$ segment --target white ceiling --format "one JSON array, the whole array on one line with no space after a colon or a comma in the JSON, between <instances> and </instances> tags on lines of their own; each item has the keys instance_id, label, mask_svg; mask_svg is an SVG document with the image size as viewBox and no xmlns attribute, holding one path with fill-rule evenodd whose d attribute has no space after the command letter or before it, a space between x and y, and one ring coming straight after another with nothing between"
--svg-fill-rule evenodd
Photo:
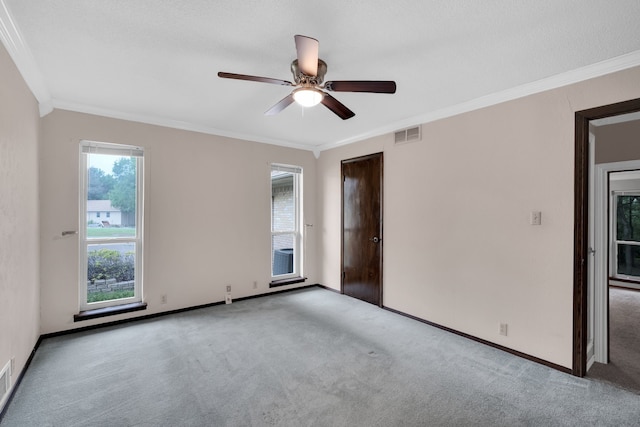
<instances>
[{"instance_id":1,"label":"white ceiling","mask_svg":"<svg viewBox=\"0 0 640 427\"><path fill-rule=\"evenodd\" d=\"M97 114L318 151L519 96L640 64L640 0L482 0L329 0L312 2L304 0L259 1L215 0L0 0L0 37L46 113L51 107ZM357 114L344 122L321 105L305 110L295 104L276 116L266 117L262 113L290 92L288 87L218 78L216 74L221 71L291 80L290 63L295 57L294 34L312 36L320 41L320 57L328 63L327 80L396 80L397 94L339 93L332 94Z\"/></svg>"}]
</instances>

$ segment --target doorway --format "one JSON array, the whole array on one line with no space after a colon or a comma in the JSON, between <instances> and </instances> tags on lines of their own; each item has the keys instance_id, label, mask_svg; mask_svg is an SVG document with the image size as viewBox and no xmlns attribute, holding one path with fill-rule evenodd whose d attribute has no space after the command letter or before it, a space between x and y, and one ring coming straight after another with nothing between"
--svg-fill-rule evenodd
<instances>
[{"instance_id":1,"label":"doorway","mask_svg":"<svg viewBox=\"0 0 640 427\"><path fill-rule=\"evenodd\" d=\"M631 390L640 391L640 329L640 252L640 160L626 160L607 163L591 162L595 173L595 207L593 215L595 224L594 250L588 262L594 261L596 273L590 291L590 326L593 330L593 355L588 349L589 357L587 368L589 377L612 383ZM615 145L626 140L612 137L612 131L599 133L596 142L612 148L613 153L617 152ZM624 134L635 140L635 131L640 125L626 123ZM631 159L640 155L630 152L619 158Z\"/></svg>"},{"instance_id":2,"label":"doorway","mask_svg":"<svg viewBox=\"0 0 640 427\"><path fill-rule=\"evenodd\" d=\"M345 294L382 307L382 236L383 206L382 199L383 177L383 153L369 155L342 161L342 271L341 292Z\"/></svg>"},{"instance_id":3,"label":"doorway","mask_svg":"<svg viewBox=\"0 0 640 427\"><path fill-rule=\"evenodd\" d=\"M589 180L590 175L589 152L589 126L591 121L640 111L640 99L637 99L575 112L575 154L574 243L574 272L573 347L572 374L582 377L586 375L587 367L589 331L588 325L589 317L593 315L590 309L588 263L588 257L591 252L589 246L589 204L591 198Z\"/></svg>"}]
</instances>

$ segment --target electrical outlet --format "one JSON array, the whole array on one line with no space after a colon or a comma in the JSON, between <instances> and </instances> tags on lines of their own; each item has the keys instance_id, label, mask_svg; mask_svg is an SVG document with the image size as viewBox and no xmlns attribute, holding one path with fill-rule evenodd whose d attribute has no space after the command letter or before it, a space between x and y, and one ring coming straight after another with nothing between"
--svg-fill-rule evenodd
<instances>
[{"instance_id":1,"label":"electrical outlet","mask_svg":"<svg viewBox=\"0 0 640 427\"><path fill-rule=\"evenodd\" d=\"M226 292L229 292L227 293L231 292L231 285L227 285L226 288Z\"/></svg>"},{"instance_id":2,"label":"electrical outlet","mask_svg":"<svg viewBox=\"0 0 640 427\"><path fill-rule=\"evenodd\" d=\"M164 293L161 297L161 304L166 304L167 302L167 295L165 294Z\"/></svg>"},{"instance_id":3,"label":"electrical outlet","mask_svg":"<svg viewBox=\"0 0 640 427\"><path fill-rule=\"evenodd\" d=\"M501 323L500 326L500 335L507 336L508 334L508 324L504 323Z\"/></svg>"},{"instance_id":4,"label":"electrical outlet","mask_svg":"<svg viewBox=\"0 0 640 427\"><path fill-rule=\"evenodd\" d=\"M257 281L253 281L253 289L257 289L258 285L257 287Z\"/></svg>"},{"instance_id":5,"label":"electrical outlet","mask_svg":"<svg viewBox=\"0 0 640 427\"><path fill-rule=\"evenodd\" d=\"M226 294L225 304L231 304L232 302L231 294L229 293Z\"/></svg>"}]
</instances>

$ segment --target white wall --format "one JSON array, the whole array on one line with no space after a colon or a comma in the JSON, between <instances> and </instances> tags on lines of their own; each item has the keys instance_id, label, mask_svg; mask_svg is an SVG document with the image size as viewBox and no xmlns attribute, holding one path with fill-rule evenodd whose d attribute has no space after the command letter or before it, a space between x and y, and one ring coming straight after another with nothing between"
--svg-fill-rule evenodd
<instances>
[{"instance_id":1,"label":"white wall","mask_svg":"<svg viewBox=\"0 0 640 427\"><path fill-rule=\"evenodd\" d=\"M15 356L15 368L11 380L12 385L17 379L37 341L39 334L40 307L39 290L39 262L38 239L39 232L38 211L38 143L39 125L38 106L4 47L0 45L0 120L0 370Z\"/></svg>"},{"instance_id":2,"label":"white wall","mask_svg":"<svg viewBox=\"0 0 640 427\"><path fill-rule=\"evenodd\" d=\"M423 141L394 146L392 134L323 152L318 162L319 275L322 283L337 290L340 286L340 160L376 152L384 152L384 283L383 302L386 306L569 368L572 362L573 305L574 111L640 97L640 67L423 125ZM542 226L529 226L529 215L532 210L542 211ZM509 323L509 336L499 336L499 323Z\"/></svg>"},{"instance_id":3,"label":"white wall","mask_svg":"<svg viewBox=\"0 0 640 427\"><path fill-rule=\"evenodd\" d=\"M270 273L270 162L302 166L304 175L304 223L315 223L315 158L311 152L196 133L89 115L57 110L42 119L42 158L40 182L42 195L41 199L42 299L47 302L42 309L42 333L58 331L224 300L225 285L232 284L232 297L238 298L287 288L269 289ZM78 242L76 236L61 238L61 231L78 229L78 193L79 143L83 139L142 146L145 150L145 209L144 296L148 310L77 323L72 318L78 311ZM309 242L305 274L308 285L319 282L315 270L315 237L312 227L308 234ZM168 302L162 306L160 297L165 294ZM253 289L253 281L258 282L258 289Z\"/></svg>"}]
</instances>

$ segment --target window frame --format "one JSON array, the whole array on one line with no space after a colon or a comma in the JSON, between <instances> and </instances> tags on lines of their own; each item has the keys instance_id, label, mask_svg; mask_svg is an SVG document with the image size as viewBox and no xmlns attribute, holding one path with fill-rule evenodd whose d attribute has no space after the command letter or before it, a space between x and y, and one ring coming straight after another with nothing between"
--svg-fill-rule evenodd
<instances>
[{"instance_id":1,"label":"window frame","mask_svg":"<svg viewBox=\"0 0 640 427\"><path fill-rule=\"evenodd\" d=\"M270 201L270 276L272 282L299 278L303 277L304 262L303 264L304 255L303 216L303 168L299 166L276 163L271 163L269 169ZM290 230L286 230L274 231L274 203L273 182L272 171L288 172L293 174L293 189L294 211L294 229ZM292 273L274 275L274 270L273 272L275 252L273 248L273 242L274 236L294 234L293 267Z\"/></svg>"},{"instance_id":2,"label":"window frame","mask_svg":"<svg viewBox=\"0 0 640 427\"><path fill-rule=\"evenodd\" d=\"M610 235L610 268L611 276L615 279L628 280L636 282L640 282L640 276L639 276L618 273L618 249L619 245L640 246L640 241L618 240L617 233L618 216L617 201L619 196L629 196L640 197L640 190L617 190L615 191L611 191L611 197L610 204L611 208Z\"/></svg>"},{"instance_id":3,"label":"window frame","mask_svg":"<svg viewBox=\"0 0 640 427\"><path fill-rule=\"evenodd\" d=\"M79 198L79 238L78 303L80 312L142 302L143 278L143 244L144 226L143 222L144 214L144 151L142 147L120 144L93 141L81 140L79 150L80 163ZM90 154L101 154L127 156L136 158L136 190L135 237L87 238L88 163L88 158ZM88 294L87 281L88 245L112 243L134 243L135 251L134 272L134 297L88 303L87 298Z\"/></svg>"}]
</instances>

